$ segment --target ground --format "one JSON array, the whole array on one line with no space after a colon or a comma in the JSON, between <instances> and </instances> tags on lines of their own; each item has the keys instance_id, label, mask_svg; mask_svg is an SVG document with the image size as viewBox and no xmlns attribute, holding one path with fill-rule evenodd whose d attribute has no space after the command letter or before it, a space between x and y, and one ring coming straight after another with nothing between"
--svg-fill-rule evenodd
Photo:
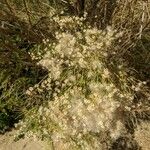
<instances>
[{"instance_id":1,"label":"ground","mask_svg":"<svg viewBox=\"0 0 150 150\"><path fill-rule=\"evenodd\" d=\"M10 131L12 132L8 132L3 135L0 135L0 150L46 150L46 146L45 146L46 144L42 141L38 141L31 138L20 139L20 140L16 142L13 140L14 138L15 131Z\"/></svg>"}]
</instances>

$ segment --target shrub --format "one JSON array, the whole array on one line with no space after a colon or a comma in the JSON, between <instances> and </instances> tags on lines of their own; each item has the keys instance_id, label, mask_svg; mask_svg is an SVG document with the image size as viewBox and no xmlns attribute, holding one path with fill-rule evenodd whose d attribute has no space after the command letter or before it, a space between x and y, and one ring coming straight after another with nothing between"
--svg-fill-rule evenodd
<instances>
[{"instance_id":1,"label":"shrub","mask_svg":"<svg viewBox=\"0 0 150 150\"><path fill-rule=\"evenodd\" d=\"M34 52L30 53L33 59L40 60L37 64L47 69L49 74L38 84L33 87L30 87L25 93L30 97L41 97L37 95L42 95L42 99L45 98L43 104L38 108L31 111L32 116L28 114L26 120L17 125L21 125L20 134L31 135L33 133L42 138L50 138L56 147L57 140L63 142L61 143L71 148L100 148L101 142L97 139L103 134L110 133L111 138L117 138L123 129L123 124L122 124L119 116L117 116L119 110L120 112L122 107L124 107L133 100L132 92L123 92L114 85L111 80L111 75L105 61L109 54L111 46L115 40L122 35L109 27L104 31L89 27L83 24L82 22L85 18L69 17L62 18L52 18L59 22L60 30L55 33L56 40L53 42L47 39L43 40L44 45L45 48L40 50L38 54ZM122 106L120 102L124 102L126 105ZM116 129L116 133L114 136L114 133ZM71 22L73 25L70 26Z\"/></svg>"}]
</instances>

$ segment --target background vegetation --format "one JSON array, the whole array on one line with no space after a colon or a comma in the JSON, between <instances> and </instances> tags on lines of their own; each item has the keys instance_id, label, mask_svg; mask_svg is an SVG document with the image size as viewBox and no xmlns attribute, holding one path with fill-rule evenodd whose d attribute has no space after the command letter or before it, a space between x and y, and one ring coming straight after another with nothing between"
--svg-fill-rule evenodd
<instances>
[{"instance_id":1,"label":"background vegetation","mask_svg":"<svg viewBox=\"0 0 150 150\"><path fill-rule=\"evenodd\" d=\"M92 53L90 59L101 63L104 70L98 75L102 77L99 80L106 86L112 84L121 93L132 95L132 100L124 100L124 98L119 98L122 105L118 108L122 119L121 121L125 128L125 133L112 140L106 133L102 136L106 139L101 142L106 144L105 149L140 149L136 141L133 140L136 127L139 123L150 119L149 103L150 99L149 91L150 85L150 5L149 1L141 0L92 0L1 0L0 3L0 132L3 133L11 128L21 120L22 122L17 125L21 128L19 136L32 132L42 138L51 139L51 131L48 125L50 120L40 123L36 119L40 119L40 115L36 116L39 109L43 110L48 103L53 100L53 95L55 92L55 80L53 80L47 85L52 85L51 90L44 86L42 88L42 92L36 91L41 85L50 74L52 68L47 68L42 62L47 56L50 61L51 58L58 59L61 54L57 52L56 45L61 44L61 40L56 35L62 36L68 33L75 37L78 32L82 33L83 40L77 39L77 48L83 45L90 47L99 43L98 38L104 38L104 46L99 49L103 51L103 55L98 53L99 58L92 58ZM83 76L82 81L78 80L75 84L87 90L85 84L89 84L89 80L86 78L86 74L91 68L78 66ZM93 34L96 38L90 43L86 42L86 31L91 29ZM100 137L90 132L88 141L97 141ZM105 40L106 35L113 32L113 36ZM48 51L55 51L52 55L45 56ZM72 74L76 76L80 73L72 69ZM69 70L62 72L67 74L66 79L69 77ZM64 89L60 87L58 88L62 93L59 95L63 95ZM84 149L79 145L74 149ZM50 133L44 135L43 129ZM64 82L63 77L57 81ZM66 85L66 89L74 86ZM112 42L107 45L107 40ZM63 58L64 62L69 58ZM109 77L107 77L107 70L109 73ZM22 125L26 124L25 129ZM49 108L52 108L51 103ZM32 118L37 117L35 120ZM96 29L96 32L92 30ZM76 68L76 65L72 67Z\"/></svg>"}]
</instances>

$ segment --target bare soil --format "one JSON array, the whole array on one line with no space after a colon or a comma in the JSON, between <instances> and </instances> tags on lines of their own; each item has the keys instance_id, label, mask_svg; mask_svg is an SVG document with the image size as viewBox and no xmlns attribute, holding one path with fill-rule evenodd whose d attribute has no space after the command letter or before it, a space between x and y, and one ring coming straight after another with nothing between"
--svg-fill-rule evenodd
<instances>
[{"instance_id":1,"label":"bare soil","mask_svg":"<svg viewBox=\"0 0 150 150\"><path fill-rule=\"evenodd\" d=\"M43 141L35 141L34 139L30 138L20 139L20 140L15 142L14 139L14 137L15 131L10 131L12 132L8 132L3 135L0 135L0 150L44 150L46 149L45 144Z\"/></svg>"}]
</instances>

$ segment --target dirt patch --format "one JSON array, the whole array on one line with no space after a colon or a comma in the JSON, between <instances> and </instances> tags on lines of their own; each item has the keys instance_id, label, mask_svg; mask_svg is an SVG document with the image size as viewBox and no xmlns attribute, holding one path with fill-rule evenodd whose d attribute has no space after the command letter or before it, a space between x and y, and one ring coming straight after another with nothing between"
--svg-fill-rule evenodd
<instances>
[{"instance_id":1,"label":"dirt patch","mask_svg":"<svg viewBox=\"0 0 150 150\"><path fill-rule=\"evenodd\" d=\"M9 132L3 135L0 135L0 150L46 150L46 143L42 142L44 141L35 140L31 138L20 139L20 140L15 142L14 139L14 137L15 131L10 131L12 132Z\"/></svg>"}]
</instances>

